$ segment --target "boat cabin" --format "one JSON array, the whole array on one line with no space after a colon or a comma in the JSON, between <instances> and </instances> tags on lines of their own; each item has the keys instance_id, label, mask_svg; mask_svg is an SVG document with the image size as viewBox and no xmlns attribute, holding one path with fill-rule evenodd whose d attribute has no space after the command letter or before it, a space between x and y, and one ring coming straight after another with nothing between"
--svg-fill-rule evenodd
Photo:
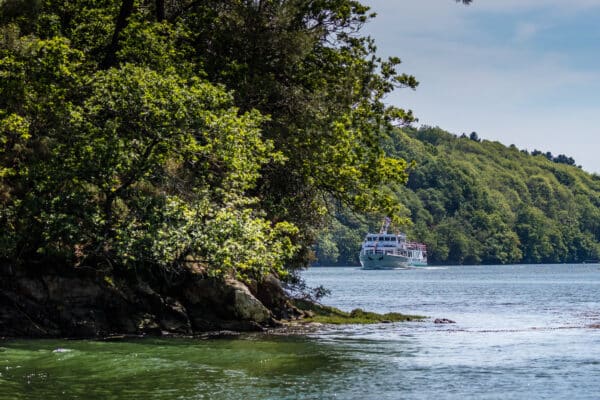
<instances>
[{"instance_id":1,"label":"boat cabin","mask_svg":"<svg viewBox=\"0 0 600 400\"><path fill-rule=\"evenodd\" d=\"M370 234L365 237L364 246L367 247L396 247L400 244L406 241L406 236L403 234L396 235L394 234Z\"/></svg>"}]
</instances>

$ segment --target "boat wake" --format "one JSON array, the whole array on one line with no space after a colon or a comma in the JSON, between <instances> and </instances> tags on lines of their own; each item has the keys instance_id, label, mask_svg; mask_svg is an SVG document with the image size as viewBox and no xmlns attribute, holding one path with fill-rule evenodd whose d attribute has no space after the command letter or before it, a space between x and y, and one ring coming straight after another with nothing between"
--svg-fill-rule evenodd
<instances>
[{"instance_id":1,"label":"boat wake","mask_svg":"<svg viewBox=\"0 0 600 400\"><path fill-rule=\"evenodd\" d=\"M586 325L580 325L559 326L553 327L534 327L524 328L502 329L503 328L495 329L463 329L459 328L445 329L444 332L451 333L485 333L483 334L492 333L512 333L537 332L555 331L564 330L587 329L600 329L600 324Z\"/></svg>"}]
</instances>

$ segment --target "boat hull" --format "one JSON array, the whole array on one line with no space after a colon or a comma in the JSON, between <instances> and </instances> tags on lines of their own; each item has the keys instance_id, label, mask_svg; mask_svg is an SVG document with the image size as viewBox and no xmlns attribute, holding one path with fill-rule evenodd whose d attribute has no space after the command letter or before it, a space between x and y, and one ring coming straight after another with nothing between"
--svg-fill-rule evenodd
<instances>
[{"instance_id":1,"label":"boat hull","mask_svg":"<svg viewBox=\"0 0 600 400\"><path fill-rule=\"evenodd\" d=\"M361 253L359 256L360 264L361 262L362 269L369 270L395 269L402 268L407 268L409 264L409 258L404 256L389 254L365 254Z\"/></svg>"},{"instance_id":2,"label":"boat hull","mask_svg":"<svg viewBox=\"0 0 600 400\"><path fill-rule=\"evenodd\" d=\"M423 267L428 266L428 263L426 261L416 260L412 260L408 262L408 265L411 267Z\"/></svg>"}]
</instances>

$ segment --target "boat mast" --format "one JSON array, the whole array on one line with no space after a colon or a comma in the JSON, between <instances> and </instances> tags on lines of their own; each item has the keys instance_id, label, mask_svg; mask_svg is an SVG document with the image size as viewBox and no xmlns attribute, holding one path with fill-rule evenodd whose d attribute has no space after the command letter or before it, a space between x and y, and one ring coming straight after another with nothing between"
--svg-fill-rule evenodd
<instances>
[{"instance_id":1,"label":"boat mast","mask_svg":"<svg viewBox=\"0 0 600 400\"><path fill-rule=\"evenodd\" d=\"M389 217L385 217L382 226L380 230L380 234L387 234L387 232L391 222L391 220Z\"/></svg>"}]
</instances>

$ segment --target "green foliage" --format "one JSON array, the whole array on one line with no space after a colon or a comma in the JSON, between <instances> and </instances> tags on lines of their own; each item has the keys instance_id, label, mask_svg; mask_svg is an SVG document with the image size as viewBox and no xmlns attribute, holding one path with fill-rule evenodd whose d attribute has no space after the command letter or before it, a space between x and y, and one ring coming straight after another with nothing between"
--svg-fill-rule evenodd
<instances>
[{"instance_id":1,"label":"green foliage","mask_svg":"<svg viewBox=\"0 0 600 400\"><path fill-rule=\"evenodd\" d=\"M383 143L392 126L413 120L411 111L385 106L381 99L396 87L416 88L416 79L398 71L399 58L379 59L373 41L358 32L369 17L368 8L353 0L306 2L262 0L257 2L223 1L155 1L111 0L70 2L7 0L0 3L0 224L0 259L21 266L47 262L107 269L178 269L193 261L212 276L234 275L241 279L259 279L271 271L285 276L284 267L306 266L316 234L327 220L327 208L340 204L355 210L400 215L404 212L390 188L406 183L408 163L384 151ZM356 240L354 232L346 230L348 244Z\"/></svg>"},{"instance_id":2,"label":"green foliage","mask_svg":"<svg viewBox=\"0 0 600 400\"><path fill-rule=\"evenodd\" d=\"M356 210L384 210L392 215L398 213L398 203L378 189L389 182L405 182L407 164L402 160L387 156L380 147L381 134L394 123L413 120L410 111L387 107L382 102L383 97L395 87L414 87L418 84L413 77L397 72L399 59L382 60L376 56L373 41L356 33L369 16L367 8L356 1L314 2L279 1L241 2L234 1L204 2L197 3L181 21L192 33L189 42L193 49L192 58L202 65L207 76L233 90L235 102L242 110L257 109L272 118L263 125L264 136L272 140L285 159L285 163L269 163L264 169L256 193L270 219L291 221L302 231L300 239L305 248L314 242L317 228L323 224L326 208L336 201ZM296 262L302 266L308 259L301 255Z\"/></svg>"},{"instance_id":3,"label":"green foliage","mask_svg":"<svg viewBox=\"0 0 600 400\"><path fill-rule=\"evenodd\" d=\"M438 128L426 127L418 130L407 128L396 132L385 146L389 155L415 161L416 165L411 170L407 187L398 186L395 190L396 198L406 206L413 224L405 227L409 237L427 243L429 252L429 262L437 264L480 264L583 262L587 260L597 260L600 256L600 186L597 179L576 167L544 157L530 155L511 146L507 147L495 142L474 140L466 136L456 137ZM355 264L362 237L351 243L343 235L344 230L354 226L346 221L343 213L338 215L342 227L335 224L321 235L330 239L329 252L339 252L338 263L344 264L350 256ZM354 227L362 234L378 229L363 223ZM348 254L341 250L349 247L353 249ZM325 257L318 254L320 260Z\"/></svg>"},{"instance_id":4,"label":"green foliage","mask_svg":"<svg viewBox=\"0 0 600 400\"><path fill-rule=\"evenodd\" d=\"M90 68L83 53L71 47L66 38L40 39L25 35L4 44L0 72L4 78L0 128L1 135L2 222L5 227L0 234L0 256L16 264L24 264L50 258L73 264L107 268L175 267L190 255L203 264L211 267L208 272L217 275L234 272L241 279L257 279L269 272L283 273L283 263L297 250L292 240L298 229L286 222L270 224L254 206L258 200L245 195L258 179L261 165L281 158L271 143L261 138L260 125L265 119L256 112L241 113L233 106L231 96L221 88L193 76L185 77L174 72L161 73L143 66L128 64L105 71Z\"/></svg>"}]
</instances>

